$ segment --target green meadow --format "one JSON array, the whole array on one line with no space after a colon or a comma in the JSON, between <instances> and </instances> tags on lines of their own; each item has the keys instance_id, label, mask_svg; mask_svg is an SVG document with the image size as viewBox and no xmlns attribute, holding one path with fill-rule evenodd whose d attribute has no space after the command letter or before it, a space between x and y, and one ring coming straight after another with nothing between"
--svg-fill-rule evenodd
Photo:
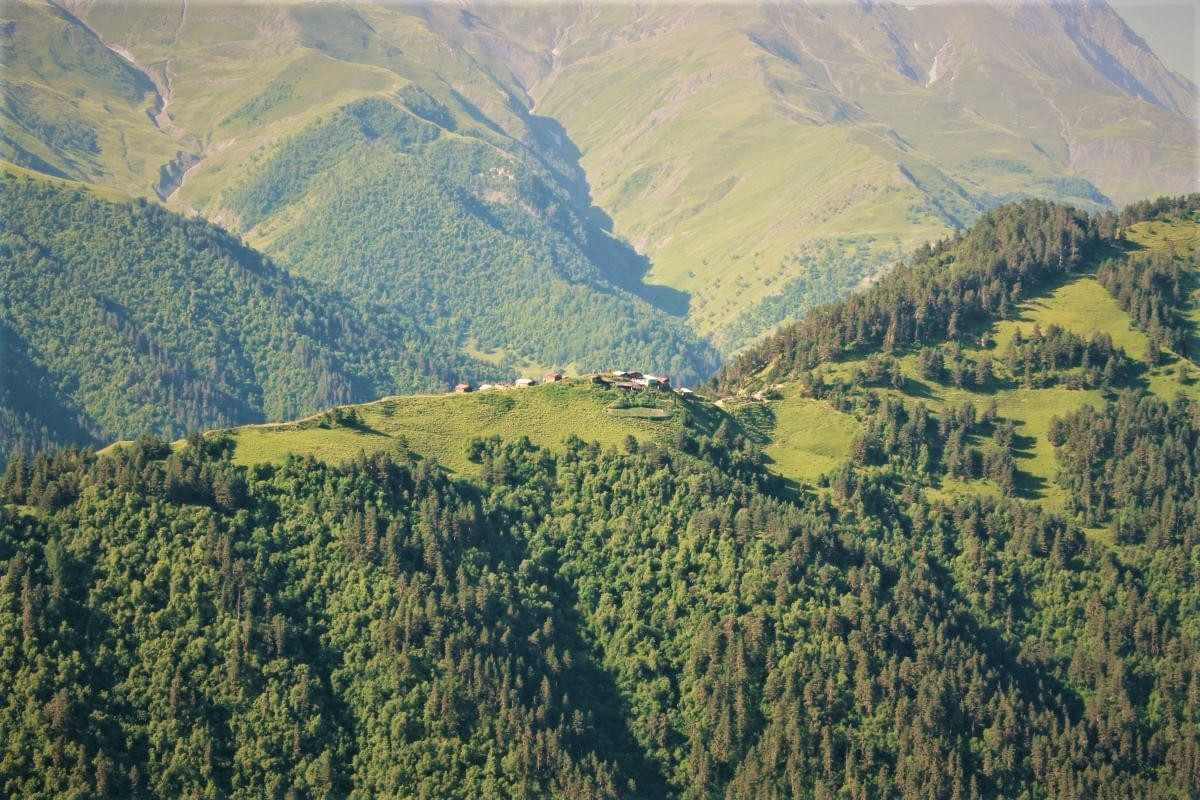
<instances>
[{"instance_id":1,"label":"green meadow","mask_svg":"<svg viewBox=\"0 0 1200 800\"><path fill-rule=\"evenodd\" d=\"M825 401L804 397L794 384L782 389L782 399L767 403L744 401L727 401L726 406L743 427L756 436L762 444L768 467L773 472L789 480L811 482L835 468L849 456L851 445L860 425L853 417L836 410Z\"/></svg>"},{"instance_id":2,"label":"green meadow","mask_svg":"<svg viewBox=\"0 0 1200 800\"><path fill-rule=\"evenodd\" d=\"M402 442L421 455L433 458L455 472L472 473L476 468L466 457L467 444L475 437L528 438L536 444L556 449L571 433L604 446L619 446L629 434L641 441L661 440L679 428L685 403L663 394L656 407L621 408L624 398L618 393L579 380L519 389L507 389L461 394L393 397L354 407L361 421L355 424L332 425L320 415L293 423L241 427L228 431L235 445L234 461L247 465L284 460L291 453L311 455L330 462L342 462L359 454L397 448ZM705 420L709 415L694 410L703 403L692 400L693 416Z\"/></svg>"}]
</instances>

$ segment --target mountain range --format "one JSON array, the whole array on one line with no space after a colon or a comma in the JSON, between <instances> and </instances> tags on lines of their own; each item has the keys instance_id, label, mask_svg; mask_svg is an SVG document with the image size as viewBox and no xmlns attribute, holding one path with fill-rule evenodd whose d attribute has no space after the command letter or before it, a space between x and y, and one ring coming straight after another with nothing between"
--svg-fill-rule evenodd
<instances>
[{"instance_id":1,"label":"mountain range","mask_svg":"<svg viewBox=\"0 0 1200 800\"><path fill-rule=\"evenodd\" d=\"M11 457L0 481L0 779L6 797L178 797L696 798L733 800L895 797L916 800L1019 798L1184 800L1200 792L1200 381L1200 193L1095 215L1038 199L1003 205L842 302L818 309L734 358L711 387L719 400L580 377L462 394L390 397L282 423L219 429L170 442L148 435L95 452L70 447ZM72 213L108 214L167 215L155 206L107 204L73 188ZM223 233L192 220L191 240L215 249Z\"/></svg>"},{"instance_id":2,"label":"mountain range","mask_svg":"<svg viewBox=\"0 0 1200 800\"><path fill-rule=\"evenodd\" d=\"M33 798L680 798L684 800L1192 800L1200 795L1200 245L1196 86L1170 71L1104 2L914 6L860 3L166 3L9 0L0 16L0 797Z\"/></svg>"},{"instance_id":3,"label":"mountain range","mask_svg":"<svg viewBox=\"0 0 1200 800\"><path fill-rule=\"evenodd\" d=\"M871 279L921 244L958 230L998 203L1027 196L1065 200L1093 210L1196 187L1197 88L1170 71L1106 3L987 3L908 7L891 3L549 4L517 8L488 3L292 3L270 4L67 2L58 5L22 0L5 7L4 157L16 164L135 196L156 197L173 210L203 216L237 233L289 271L395 307L466 350L507 366L601 368L633 355L689 381L712 372L718 351L729 354L778 323ZM482 276L495 290L488 303L465 276ZM544 325L524 323L536 307Z\"/></svg>"}]
</instances>

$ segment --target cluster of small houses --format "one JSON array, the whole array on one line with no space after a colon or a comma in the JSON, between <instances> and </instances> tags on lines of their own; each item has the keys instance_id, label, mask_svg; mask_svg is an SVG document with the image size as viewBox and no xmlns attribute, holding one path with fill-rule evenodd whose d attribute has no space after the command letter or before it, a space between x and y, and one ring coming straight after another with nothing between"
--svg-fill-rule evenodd
<instances>
[{"instance_id":1,"label":"cluster of small houses","mask_svg":"<svg viewBox=\"0 0 1200 800\"><path fill-rule=\"evenodd\" d=\"M672 391L685 398L693 397L695 393L690 389L683 387L672 390L669 377L639 372L614 371L606 373L594 374L586 377L594 384L631 392L652 390L666 392ZM455 393L481 392L500 389L525 388L535 385L539 382L532 378L521 378L512 383L485 383L475 387L468 383L459 383L454 388ZM556 383L565 379L561 372L551 371L543 374L541 383Z\"/></svg>"}]
</instances>

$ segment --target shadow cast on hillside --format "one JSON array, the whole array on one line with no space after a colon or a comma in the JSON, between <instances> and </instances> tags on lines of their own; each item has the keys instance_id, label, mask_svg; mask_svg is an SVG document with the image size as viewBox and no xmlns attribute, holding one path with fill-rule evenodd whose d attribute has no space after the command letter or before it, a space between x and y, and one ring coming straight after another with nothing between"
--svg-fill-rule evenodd
<instances>
[{"instance_id":1,"label":"shadow cast on hillside","mask_svg":"<svg viewBox=\"0 0 1200 800\"><path fill-rule=\"evenodd\" d=\"M1049 484L1045 478L1033 474L1025 470L1018 468L1015 473L1014 480L1014 487L1016 496L1028 500L1037 500L1045 497ZM1036 437L1018 431L1013 434L1013 459L1018 462L1035 460L1036 455L1033 451L1037 441Z\"/></svg>"},{"instance_id":2,"label":"shadow cast on hillside","mask_svg":"<svg viewBox=\"0 0 1200 800\"><path fill-rule=\"evenodd\" d=\"M563 577L559 563L547 564L550 588L559 600L558 607L559 619L568 626L558 634L576 657L569 669L577 675L569 684L577 688L574 699L576 704L588 709L595 722L590 743L596 752L617 763L624 774L636 778L638 795L650 797L665 796L669 790L669 784L660 764L647 753L638 742L629 723L635 716L627 696L621 691L612 672L604 666L602 648L590 631L582 609L579 595L572 583ZM544 558L558 562L557 547L552 555L543 554Z\"/></svg>"},{"instance_id":3,"label":"shadow cast on hillside","mask_svg":"<svg viewBox=\"0 0 1200 800\"><path fill-rule=\"evenodd\" d=\"M50 371L38 363L27 341L4 320L0 320L0 399L17 415L12 422L30 426L28 444L38 443L37 425L48 431L56 431L57 435L42 442L43 447L60 442L73 442L91 446L103 445L98 430L89 421L82 409L76 407L72 399L61 391Z\"/></svg>"},{"instance_id":4,"label":"shadow cast on hillside","mask_svg":"<svg viewBox=\"0 0 1200 800\"><path fill-rule=\"evenodd\" d=\"M646 283L644 279L651 269L650 259L638 252L628 243L615 236L613 220L604 210L594 204L590 186L580 162L582 155L561 124L551 117L527 114L526 120L539 147L532 149L532 154L559 179L560 184L569 192L586 225L582 232L568 232L605 279L645 301L663 312L676 317L686 317L690 306L691 294L666 286Z\"/></svg>"}]
</instances>

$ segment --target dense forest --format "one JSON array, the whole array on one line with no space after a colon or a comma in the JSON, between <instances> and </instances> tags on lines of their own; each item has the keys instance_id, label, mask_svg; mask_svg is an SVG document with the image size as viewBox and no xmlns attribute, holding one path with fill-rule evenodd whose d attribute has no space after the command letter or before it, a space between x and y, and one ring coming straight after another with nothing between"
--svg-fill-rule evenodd
<instances>
[{"instance_id":1,"label":"dense forest","mask_svg":"<svg viewBox=\"0 0 1200 800\"><path fill-rule=\"evenodd\" d=\"M193 437L180 453L148 438L104 458L68 450L10 462L0 488L0 604L4 701L0 706L0 792L20 797L515 797L862 798L1189 798L1200 792L1200 584L1196 561L1195 465L1177 455L1196 444L1197 408L1125 405L1106 412L1119 436L1156 437L1168 466L1137 486L1095 483L1078 501L1130 532L1119 549L1090 541L1071 525L1014 499L930 503L909 491L906 467L839 470L826 493L783 498L751 445L724 426L709 436L685 431L667 447L630 441L620 451L573 440L557 455L523 441L475 440L469 451L482 470L478 482L453 482L437 465L399 450L335 467L295 458L280 466L234 467L223 440ZM1090 420L1065 421L1060 440L1066 476L1093 470L1114 445L1080 440ZM1142 530L1146 499L1179 508L1169 535Z\"/></svg>"},{"instance_id":2,"label":"dense forest","mask_svg":"<svg viewBox=\"0 0 1200 800\"><path fill-rule=\"evenodd\" d=\"M731 415L701 424L683 407L671 436L605 448L574 435L553 451L521 439L475 438L466 449L478 472L453 474L396 439L387 450L334 465L292 455L284 463L237 466L230 434L192 434L177 448L162 436L189 427L339 403L360 393L438 384L466 364L394 317L396 304L346 298L286 274L217 228L143 204L109 204L81 192L9 180L0 246L16 267L4 275L3 381L9 457L0 479L0 795L16 797L461 798L677 798L1189 800L1200 792L1200 402L1156 399L1140 389L1137 362L1105 333L1085 338L1056 325L1017 329L1003 352L966 348L1032 290L1108 255L1130 222L1196 206L1197 197L1096 218L1034 200L994 210L966 234L932 247L864 293L816 311L733 362L715 386L740 386L772 362L803 391L859 421L847 460L813 484L791 484L770 471L759 441ZM1022 500L1014 421L970 402L938 408L889 394L911 382L898 360L913 352L917 377L949 387L1101 389L1097 403L1053 419L1049 433L1065 503L1059 515ZM1173 262L1141 257L1104 260L1096 276L1152 342L1150 361L1185 346L1194 332L1181 309L1190 281ZM50 444L93 437L123 423L155 432L106 454ZM999 496L929 494L942 479L991 479ZM854 369L828 375L821 364L850 353L867 356Z\"/></svg>"},{"instance_id":3,"label":"dense forest","mask_svg":"<svg viewBox=\"0 0 1200 800\"><path fill-rule=\"evenodd\" d=\"M451 136L452 116L432 99L409 93L403 106L378 97L354 102L264 153L248 180L224 195L224 202L243 228L285 219L267 247L289 270L392 308L454 342L502 351L546 365L575 363L582 370L637 368L666 373L685 385L707 379L719 365L716 351L683 321L687 297L660 286L657 290L640 283L648 264L632 248L616 240L592 220L593 213L577 195L586 191L511 143L467 129ZM305 224L288 227L285 211L296 204L305 207Z\"/></svg>"},{"instance_id":4,"label":"dense forest","mask_svg":"<svg viewBox=\"0 0 1200 800\"><path fill-rule=\"evenodd\" d=\"M1098 411L1088 405L1056 423L1050 434L1059 451L1061 468L1060 481L1071 491L1072 507L1089 525L1110 525L1118 542L1146 542L1155 548L1176 543L1194 549L1200 529L1200 405L1182 396L1169 404L1151 396L1138 396L1130 391Z\"/></svg>"},{"instance_id":5,"label":"dense forest","mask_svg":"<svg viewBox=\"0 0 1200 800\"><path fill-rule=\"evenodd\" d=\"M396 314L290 276L219 228L199 220L188 220L147 202L110 203L79 190L8 176L0 180L0 339L0 462L15 449L28 453L51 444L99 444L148 432L170 437L192 430L301 415L339 403L360 401L402 391L442 390L463 376L475 379L504 374L497 368L473 361Z\"/></svg>"},{"instance_id":6,"label":"dense forest","mask_svg":"<svg viewBox=\"0 0 1200 800\"><path fill-rule=\"evenodd\" d=\"M1187 328L1178 311L1188 292L1188 277L1183 266L1169 252L1157 252L1151 254L1106 261L1098 271L1097 278L1117 300L1120 305L1149 336L1151 363L1157 363L1165 351L1170 350L1178 354L1190 356Z\"/></svg>"}]
</instances>

